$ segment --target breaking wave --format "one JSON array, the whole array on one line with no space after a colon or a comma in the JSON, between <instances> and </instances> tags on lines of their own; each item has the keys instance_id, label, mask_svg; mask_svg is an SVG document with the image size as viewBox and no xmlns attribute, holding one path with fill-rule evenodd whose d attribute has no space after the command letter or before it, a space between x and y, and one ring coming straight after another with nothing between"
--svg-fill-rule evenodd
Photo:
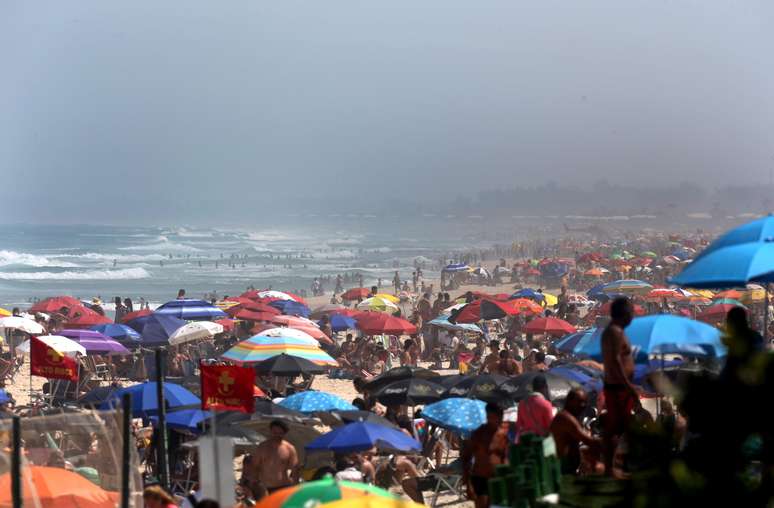
<instances>
[{"instance_id":1,"label":"breaking wave","mask_svg":"<svg viewBox=\"0 0 774 508\"><path fill-rule=\"evenodd\" d=\"M80 272L74 271L50 272L0 272L0 280L125 280L144 279L150 277L150 273L143 268L127 268L129 269L111 270L93 270Z\"/></svg>"}]
</instances>

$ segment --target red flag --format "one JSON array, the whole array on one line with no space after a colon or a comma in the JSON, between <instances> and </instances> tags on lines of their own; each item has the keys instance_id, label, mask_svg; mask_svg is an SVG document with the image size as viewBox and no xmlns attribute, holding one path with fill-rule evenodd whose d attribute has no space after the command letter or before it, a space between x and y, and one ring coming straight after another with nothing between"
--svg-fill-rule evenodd
<instances>
[{"instance_id":1,"label":"red flag","mask_svg":"<svg viewBox=\"0 0 774 508\"><path fill-rule=\"evenodd\" d=\"M62 353L57 351L36 337L32 335L31 340L30 354L31 358L31 374L37 376L44 377L50 379L63 379L75 382L78 382L78 364L77 360Z\"/></svg>"},{"instance_id":2,"label":"red flag","mask_svg":"<svg viewBox=\"0 0 774 508\"><path fill-rule=\"evenodd\" d=\"M201 374L201 391L202 409L223 410L233 410L248 413L252 413L254 409L254 386L255 374L253 369L247 367L215 365L209 366L201 364L200 368Z\"/></svg>"}]
</instances>

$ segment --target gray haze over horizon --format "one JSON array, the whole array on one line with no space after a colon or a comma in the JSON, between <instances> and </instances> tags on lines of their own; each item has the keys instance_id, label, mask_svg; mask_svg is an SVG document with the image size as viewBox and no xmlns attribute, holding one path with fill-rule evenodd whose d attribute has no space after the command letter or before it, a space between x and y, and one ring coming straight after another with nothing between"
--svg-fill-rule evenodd
<instances>
[{"instance_id":1,"label":"gray haze over horizon","mask_svg":"<svg viewBox=\"0 0 774 508\"><path fill-rule=\"evenodd\" d=\"M774 160L774 70L768 59L774 43L773 3L702 1L461 1L319 2L193 1L186 2L8 1L0 3L0 56L4 70L0 85L0 196L4 205L2 222L187 223L250 222L301 209L339 209L350 200L357 212L369 203L412 202L440 203L481 191L557 184L590 188L601 179L616 185L667 187L687 182L707 188L769 182Z\"/></svg>"}]
</instances>

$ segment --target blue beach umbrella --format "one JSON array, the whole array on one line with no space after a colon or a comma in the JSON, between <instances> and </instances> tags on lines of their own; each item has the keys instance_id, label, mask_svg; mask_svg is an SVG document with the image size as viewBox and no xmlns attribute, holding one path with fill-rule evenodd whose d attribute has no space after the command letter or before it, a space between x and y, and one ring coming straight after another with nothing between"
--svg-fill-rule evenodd
<instances>
[{"instance_id":1,"label":"blue beach umbrella","mask_svg":"<svg viewBox=\"0 0 774 508\"><path fill-rule=\"evenodd\" d=\"M340 397L325 392L309 391L304 391L292 395L282 400L279 405L283 407L305 413L313 413L318 411L347 410L356 410L357 408Z\"/></svg>"},{"instance_id":2,"label":"blue beach umbrella","mask_svg":"<svg viewBox=\"0 0 774 508\"><path fill-rule=\"evenodd\" d=\"M171 411L166 414L166 424L168 428L172 428L184 430L195 433L200 433L202 429L199 426L200 423L211 418L213 414L211 411L204 411L200 409L180 409L182 410ZM154 426L158 425L158 416L151 416L150 419L153 422Z\"/></svg>"},{"instance_id":3,"label":"blue beach umbrella","mask_svg":"<svg viewBox=\"0 0 774 508\"><path fill-rule=\"evenodd\" d=\"M523 298L529 299L537 302L542 304L545 300L545 296L541 293L531 288L524 288L510 295L510 299Z\"/></svg>"},{"instance_id":4,"label":"blue beach umbrella","mask_svg":"<svg viewBox=\"0 0 774 508\"><path fill-rule=\"evenodd\" d=\"M141 338L140 334L132 328L124 324L103 324L91 327L91 330L96 331L114 339L115 340L124 343L139 342Z\"/></svg>"},{"instance_id":5,"label":"blue beach umbrella","mask_svg":"<svg viewBox=\"0 0 774 508\"><path fill-rule=\"evenodd\" d=\"M741 287L750 282L763 283L774 282L774 217L769 215L733 229L721 236L700 253L680 274L672 279L673 284L694 288L718 288Z\"/></svg>"},{"instance_id":6,"label":"blue beach umbrella","mask_svg":"<svg viewBox=\"0 0 774 508\"><path fill-rule=\"evenodd\" d=\"M569 334L561 338L554 342L553 347L557 350L566 354L572 354L590 340L593 335L597 330L596 326L588 329Z\"/></svg>"},{"instance_id":7,"label":"blue beach umbrella","mask_svg":"<svg viewBox=\"0 0 774 508\"><path fill-rule=\"evenodd\" d=\"M468 435L486 422L486 413L485 409L486 405L483 401L475 399L459 398L448 398L432 404L426 405L422 412L422 416L425 420L438 426L466 436Z\"/></svg>"},{"instance_id":8,"label":"blue beach umbrella","mask_svg":"<svg viewBox=\"0 0 774 508\"><path fill-rule=\"evenodd\" d=\"M291 300L277 300L269 303L269 305L276 308L286 315L293 315L308 318L311 312L307 306L301 303Z\"/></svg>"},{"instance_id":9,"label":"blue beach umbrella","mask_svg":"<svg viewBox=\"0 0 774 508\"><path fill-rule=\"evenodd\" d=\"M152 347L154 346L167 345L169 337L178 329L187 324L186 321L177 318L173 316L153 313L147 317L146 322L141 331L141 339L142 345Z\"/></svg>"},{"instance_id":10,"label":"blue beach umbrella","mask_svg":"<svg viewBox=\"0 0 774 508\"><path fill-rule=\"evenodd\" d=\"M385 450L405 452L421 450L421 444L415 439L408 436L401 431L375 423L365 422L354 422L335 429L319 437L306 446L306 450L329 450L339 453L348 453L366 450L376 447L381 450Z\"/></svg>"},{"instance_id":11,"label":"blue beach umbrella","mask_svg":"<svg viewBox=\"0 0 774 508\"><path fill-rule=\"evenodd\" d=\"M725 356L726 351L721 342L720 331L716 328L701 322L682 317L666 314L659 314L635 318L625 331L634 351L636 363L648 363L648 355L655 354L684 354L717 357ZM578 345L574 353L586 355L596 359L601 359L601 330L597 330L587 342Z\"/></svg>"},{"instance_id":12,"label":"blue beach umbrella","mask_svg":"<svg viewBox=\"0 0 774 508\"><path fill-rule=\"evenodd\" d=\"M133 417L146 417L158 411L156 382L147 382L120 389L114 391L109 399L100 405L100 409L109 409L120 406L120 401L124 393L130 393L132 396L132 413ZM176 407L200 405L201 401L198 397L180 385L165 382L163 386L166 405L170 411Z\"/></svg>"},{"instance_id":13,"label":"blue beach umbrella","mask_svg":"<svg viewBox=\"0 0 774 508\"><path fill-rule=\"evenodd\" d=\"M470 323L450 323L448 315L441 315L436 318L428 322L428 324L451 330L482 334L483 332L478 325Z\"/></svg>"},{"instance_id":14,"label":"blue beach umbrella","mask_svg":"<svg viewBox=\"0 0 774 508\"><path fill-rule=\"evenodd\" d=\"M458 272L464 272L469 271L470 267L464 263L454 263L448 265L444 267L442 271L451 273Z\"/></svg>"},{"instance_id":15,"label":"blue beach umbrella","mask_svg":"<svg viewBox=\"0 0 774 508\"><path fill-rule=\"evenodd\" d=\"M330 321L331 327L334 332L338 332L357 328L356 327L356 321L351 317L340 314L332 314L329 319ZM322 320L318 323L322 324Z\"/></svg>"},{"instance_id":16,"label":"blue beach umbrella","mask_svg":"<svg viewBox=\"0 0 774 508\"><path fill-rule=\"evenodd\" d=\"M226 313L220 309L203 300L195 299L176 299L168 302L155 309L154 314L170 316L189 321L202 320L211 321L227 317Z\"/></svg>"}]
</instances>

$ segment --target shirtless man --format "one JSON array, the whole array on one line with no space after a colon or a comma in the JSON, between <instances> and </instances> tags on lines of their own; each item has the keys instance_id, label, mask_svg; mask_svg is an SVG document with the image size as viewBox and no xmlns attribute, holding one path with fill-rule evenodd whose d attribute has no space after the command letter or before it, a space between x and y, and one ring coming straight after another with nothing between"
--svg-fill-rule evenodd
<instances>
[{"instance_id":1,"label":"shirtless man","mask_svg":"<svg viewBox=\"0 0 774 508\"><path fill-rule=\"evenodd\" d=\"M523 373L522 364L512 358L510 351L504 349L499 352L499 361L495 372L501 375L510 377L519 375Z\"/></svg>"},{"instance_id":2,"label":"shirtless man","mask_svg":"<svg viewBox=\"0 0 774 508\"><path fill-rule=\"evenodd\" d=\"M492 340L489 344L490 352L483 360L479 373L497 373L498 365L500 360L499 351L499 342L496 340Z\"/></svg>"},{"instance_id":3,"label":"shirtless man","mask_svg":"<svg viewBox=\"0 0 774 508\"><path fill-rule=\"evenodd\" d=\"M463 471L463 484L467 487L468 497L474 501L476 508L489 508L488 480L494 476L495 466L505 463L508 445L507 428L502 422L503 412L501 408L495 404L489 403L486 407L487 422L472 433L470 440L465 443L461 455Z\"/></svg>"},{"instance_id":4,"label":"shirtless man","mask_svg":"<svg viewBox=\"0 0 774 508\"><path fill-rule=\"evenodd\" d=\"M273 420L270 425L270 438L257 446L249 461L243 465L243 478L247 483L255 498L259 500L264 489L266 494L270 494L277 490L297 483L298 464L298 457L295 447L284 438L288 431L288 425L280 420Z\"/></svg>"},{"instance_id":5,"label":"shirtless man","mask_svg":"<svg viewBox=\"0 0 774 508\"><path fill-rule=\"evenodd\" d=\"M604 368L604 396L607 413L603 421L604 458L605 474L609 476L620 475L614 472L613 461L618 440L628 428L633 410L640 405L639 394L632 381L634 370L634 361L632 348L624 332L633 319L633 306L627 298L617 298L611 305L611 321L602 334L601 345Z\"/></svg>"},{"instance_id":6,"label":"shirtless man","mask_svg":"<svg viewBox=\"0 0 774 508\"><path fill-rule=\"evenodd\" d=\"M580 419L587 405L588 401L586 392L579 388L575 388L568 392L564 405L564 409L558 412L551 423L550 430L555 440L557 453L561 463L561 473L572 475L576 474L581 464L581 444L588 445L595 456L601 447L601 443L599 439L591 435L580 423Z\"/></svg>"}]
</instances>

